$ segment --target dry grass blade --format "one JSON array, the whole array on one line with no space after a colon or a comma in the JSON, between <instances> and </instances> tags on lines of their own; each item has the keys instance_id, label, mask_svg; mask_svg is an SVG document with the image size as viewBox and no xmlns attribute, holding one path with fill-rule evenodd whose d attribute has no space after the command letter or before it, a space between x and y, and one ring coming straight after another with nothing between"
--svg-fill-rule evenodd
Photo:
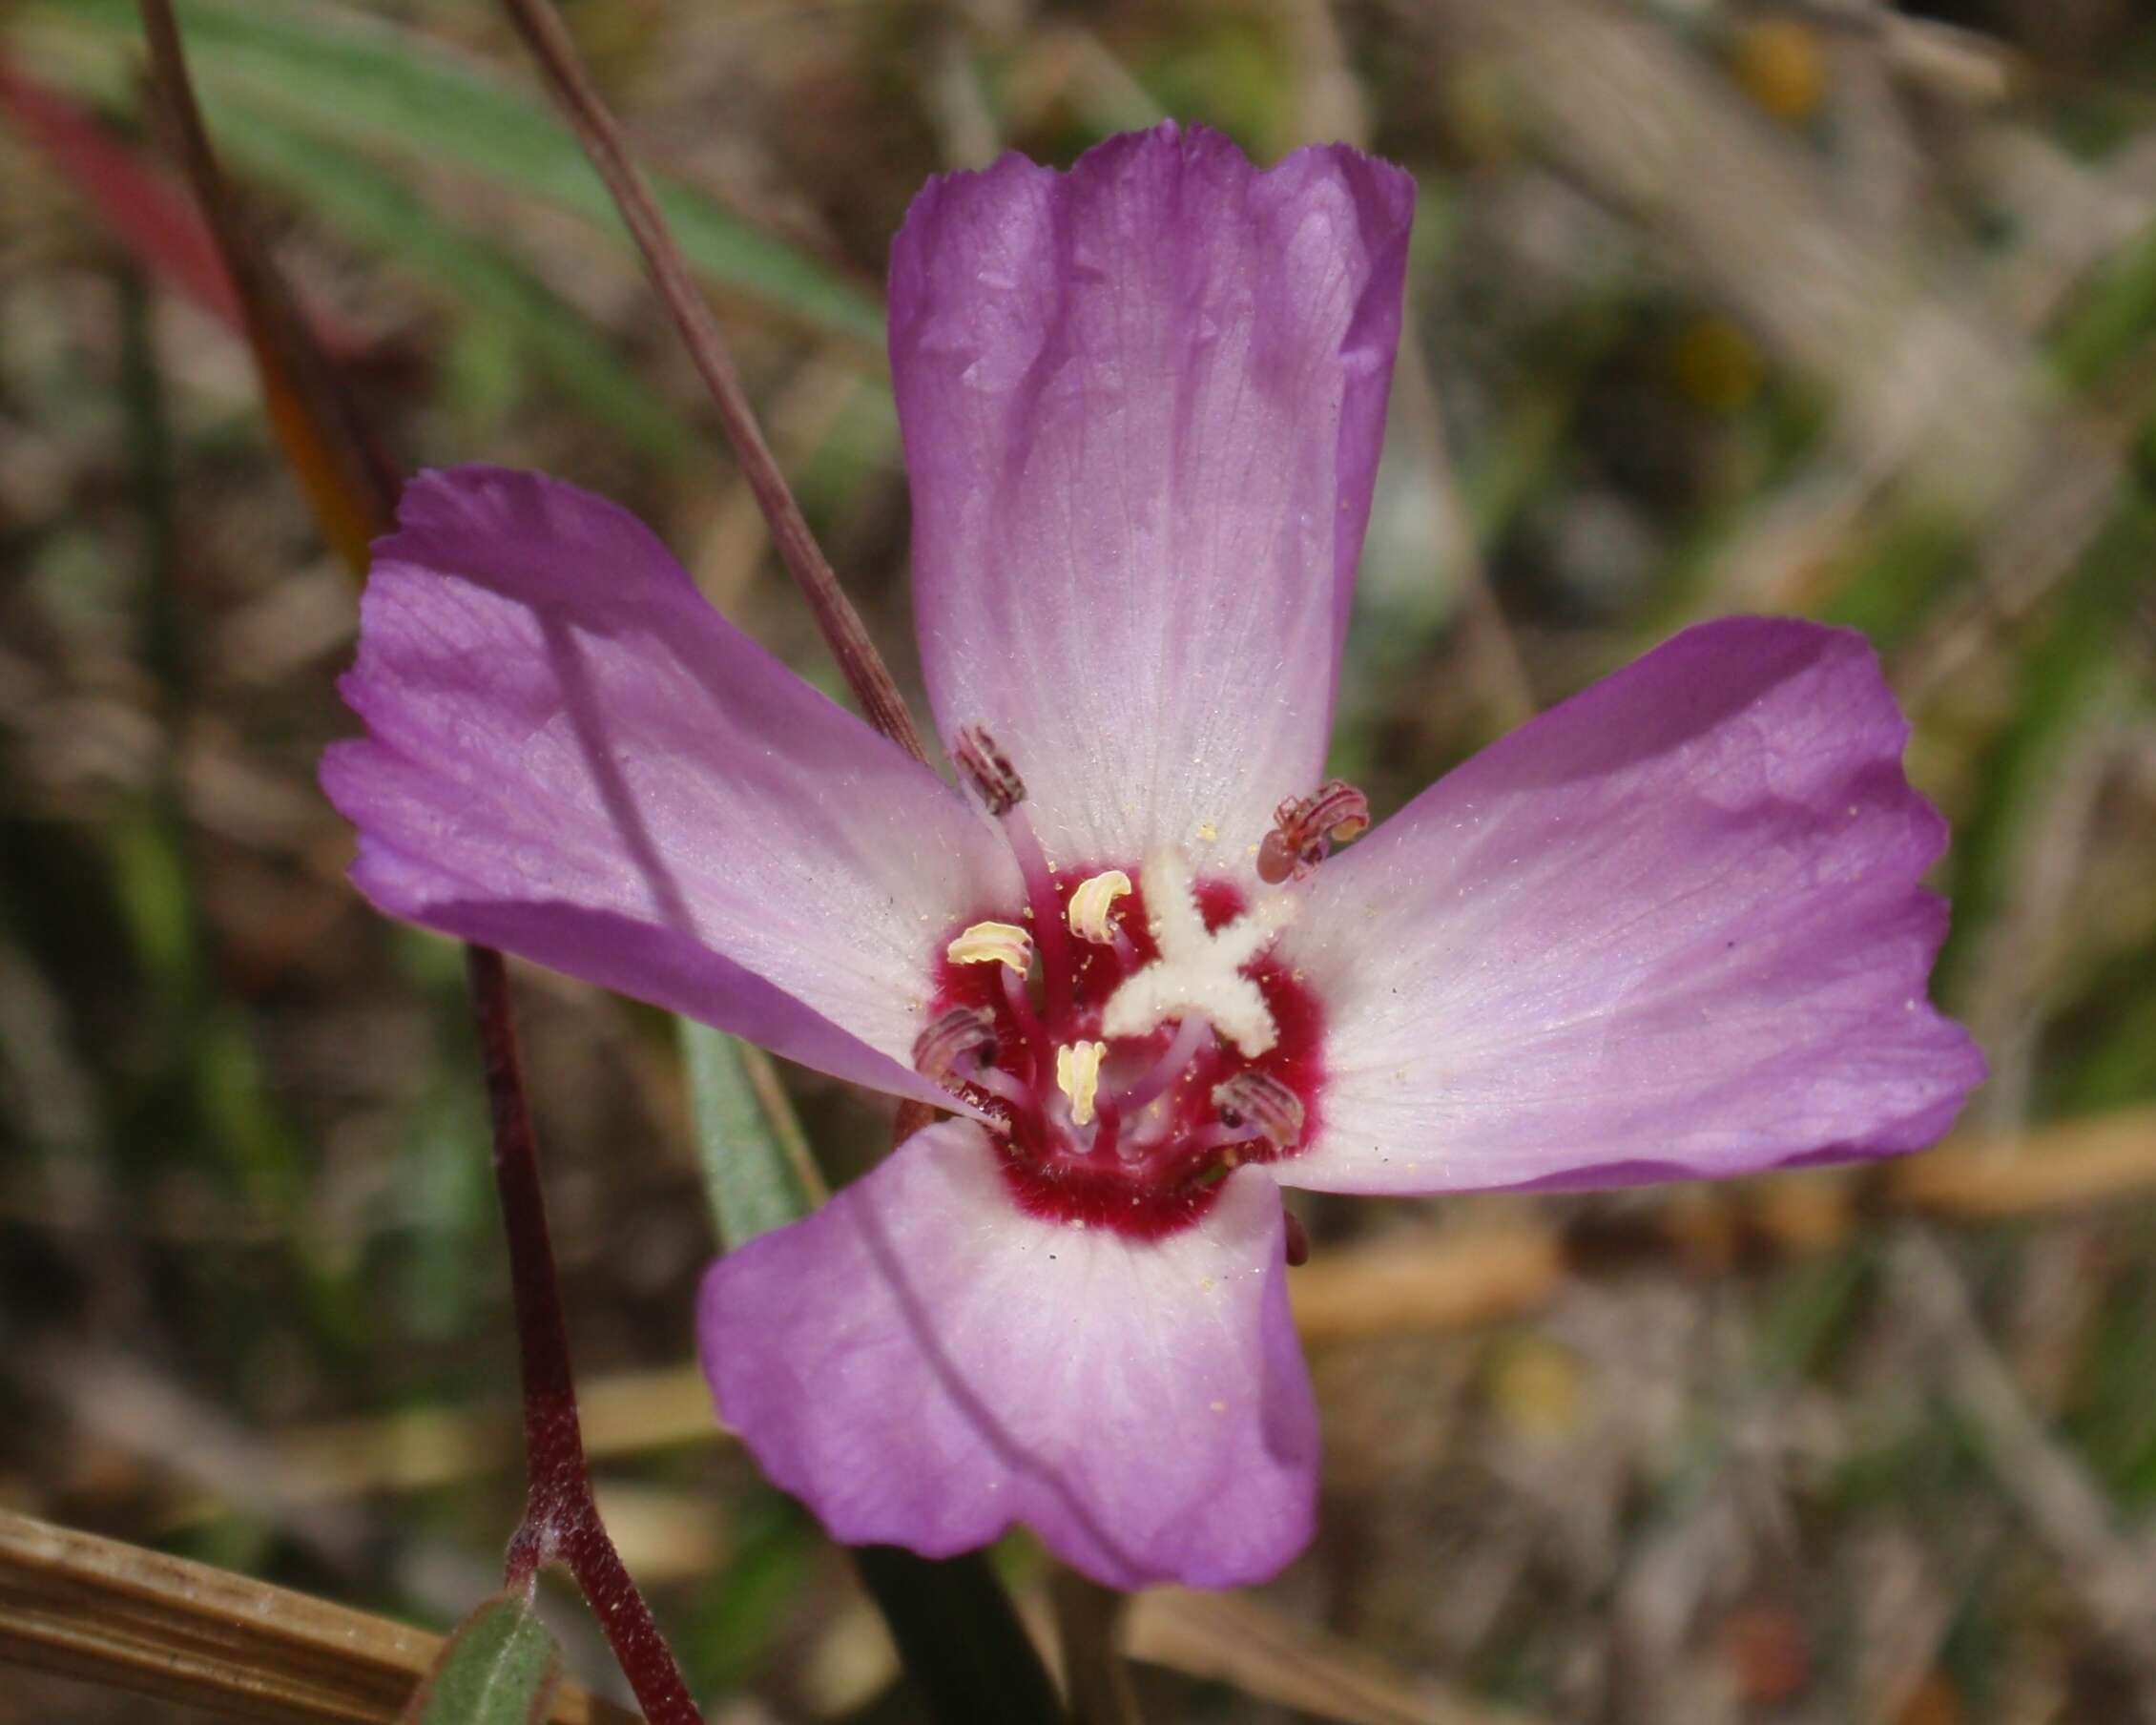
<instances>
[{"instance_id":1,"label":"dry grass blade","mask_svg":"<svg viewBox=\"0 0 2156 1725\"><path fill-rule=\"evenodd\" d=\"M1136 1596L1130 1609L1126 1643L1129 1657L1232 1685L1250 1695L1345 1725L1528 1725L1528 1715L1464 1700L1436 1683L1402 1673L1342 1639L1296 1622L1250 1596L1163 1588Z\"/></svg>"},{"instance_id":2,"label":"dry grass blade","mask_svg":"<svg viewBox=\"0 0 2156 1725\"><path fill-rule=\"evenodd\" d=\"M1941 1248L1923 1233L1910 1229L1896 1241L1892 1260L1897 1292L1920 1317L1936 1348L1945 1395L1960 1413L1980 1453L2038 1532L2062 1559L2062 1580L2079 1592L2125 1659L2140 1701L2137 1717L2156 1717L2156 1562L2117 1526L2117 1510L2066 1446L2057 1441L2032 1408L2013 1369L1990 1344L1960 1275Z\"/></svg>"},{"instance_id":3,"label":"dry grass blade","mask_svg":"<svg viewBox=\"0 0 2156 1725\"><path fill-rule=\"evenodd\" d=\"M1938 1151L1895 1164L1887 1186L1894 1203L1941 1218L1974 1220L2034 1215L2149 1194L2156 1185L2156 1107L2125 1110L2048 1126L2033 1133L1959 1139Z\"/></svg>"},{"instance_id":4,"label":"dry grass blade","mask_svg":"<svg viewBox=\"0 0 2156 1725\"><path fill-rule=\"evenodd\" d=\"M392 1724L442 1646L440 1637L218 1569L0 1511L0 1660L272 1725L316 1725L320 1720ZM570 1685L559 1694L549 1717L557 1725L629 1725L633 1716Z\"/></svg>"},{"instance_id":5,"label":"dry grass blade","mask_svg":"<svg viewBox=\"0 0 2156 1725\"><path fill-rule=\"evenodd\" d=\"M1296 1324L1307 1342L1393 1332L1458 1330L1505 1320L1545 1304L1567 1272L1564 1240L1544 1224L1524 1222L1442 1237L1418 1228L1335 1254L1321 1254L1289 1279Z\"/></svg>"},{"instance_id":6,"label":"dry grass blade","mask_svg":"<svg viewBox=\"0 0 2156 1725\"><path fill-rule=\"evenodd\" d=\"M1051 1578L1049 1604L1071 1725L1141 1725L1142 1720L1120 1645L1122 1625L1131 1604L1129 1596L1061 1567Z\"/></svg>"},{"instance_id":7,"label":"dry grass blade","mask_svg":"<svg viewBox=\"0 0 2156 1725\"><path fill-rule=\"evenodd\" d=\"M1865 1175L1823 1171L1772 1177L1715 1194L1706 1214L1689 1188L1639 1220L1635 1231L1669 1268L1705 1273L1734 1261L1741 1248L1792 1257L1831 1249L1865 1216L1882 1210L1970 1223L2063 1213L2093 1204L2156 1195L2156 1109L2140 1109L2059 1124L2024 1134L1969 1135ZM1289 1282L1297 1324L1305 1341L1316 1344L1410 1333L1444 1333L1515 1320L1545 1307L1583 1266L1578 1243L1545 1221L1532 1218L1441 1233L1416 1228L1320 1254ZM276 1489L289 1503L307 1503L371 1490L407 1490L438 1486L509 1464L507 1413L426 1410L289 1431L277 1441ZM708 1441L715 1435L707 1387L698 1368L688 1366L596 1379L581 1394L588 1451L595 1458Z\"/></svg>"},{"instance_id":8,"label":"dry grass blade","mask_svg":"<svg viewBox=\"0 0 2156 1725\"><path fill-rule=\"evenodd\" d=\"M1931 1152L1881 1167L1788 1174L1713 1192L1682 1186L1652 1211L1628 1216L1613 1239L1591 1227L1568 1234L1543 1220L1527 1220L1478 1232L1405 1230L1374 1242L1316 1257L1290 1283L1298 1329L1311 1343L1387 1334L1448 1331L1526 1316L1550 1302L1570 1277L1616 1261L1710 1275L1741 1262L1807 1257L1837 1246L1865 1218L1884 1212L1974 1222L2053 1214L2136 1195L2156 1195L2156 1109L2136 1109L2017 1134L1965 1134Z\"/></svg>"}]
</instances>

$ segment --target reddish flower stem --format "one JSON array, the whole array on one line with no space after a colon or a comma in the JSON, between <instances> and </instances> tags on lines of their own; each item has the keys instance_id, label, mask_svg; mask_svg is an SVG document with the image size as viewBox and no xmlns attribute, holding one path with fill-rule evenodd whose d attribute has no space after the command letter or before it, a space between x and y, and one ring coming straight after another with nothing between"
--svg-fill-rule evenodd
<instances>
[{"instance_id":1,"label":"reddish flower stem","mask_svg":"<svg viewBox=\"0 0 2156 1725\"><path fill-rule=\"evenodd\" d=\"M523 1083L504 960L492 948L466 946L466 972L491 1112L496 1180L508 1241L523 1386L528 1478L526 1513L509 1543L505 1566L509 1585L530 1586L541 1565L558 1560L571 1571L651 1725L701 1725L683 1675L599 1517L582 1441L562 1302L538 1168L536 1138ZM399 480L375 449L308 322L246 223L218 164L191 84L171 0L140 0L155 87L164 102L188 175L231 276L276 432L325 535L359 578L365 574L368 540L391 529Z\"/></svg>"},{"instance_id":2,"label":"reddish flower stem","mask_svg":"<svg viewBox=\"0 0 2156 1725\"><path fill-rule=\"evenodd\" d=\"M700 1716L671 1652L605 1529L596 1507L582 1440L564 1316L538 1166L536 1141L522 1076L504 960L490 948L466 946L466 977L479 1035L492 1127L495 1176L508 1237L513 1301L520 1346L529 1486L524 1518L508 1547L505 1577L509 1586L528 1585L540 1566L553 1560L564 1564L578 1582L651 1725L698 1725Z\"/></svg>"},{"instance_id":3,"label":"reddish flower stem","mask_svg":"<svg viewBox=\"0 0 2156 1725\"><path fill-rule=\"evenodd\" d=\"M851 602L841 590L762 436L719 328L629 150L623 131L600 95L551 0L505 0L506 10L538 60L560 107L606 185L643 255L650 276L716 407L724 432L781 555L864 715L875 727L921 759L924 753L910 712Z\"/></svg>"}]
</instances>

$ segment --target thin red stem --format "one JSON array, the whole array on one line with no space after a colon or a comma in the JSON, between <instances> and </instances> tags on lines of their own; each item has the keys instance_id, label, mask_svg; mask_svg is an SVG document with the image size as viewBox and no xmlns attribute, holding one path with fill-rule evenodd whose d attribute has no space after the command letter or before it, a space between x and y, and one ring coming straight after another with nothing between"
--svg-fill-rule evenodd
<instances>
[{"instance_id":1,"label":"thin red stem","mask_svg":"<svg viewBox=\"0 0 2156 1725\"><path fill-rule=\"evenodd\" d=\"M850 601L842 592L762 436L719 328L630 152L625 134L599 94L551 0L505 0L506 10L536 56L559 104L639 246L652 280L717 409L722 427L771 532L779 555L806 599L833 655L868 721L921 759L925 756L910 712Z\"/></svg>"},{"instance_id":2,"label":"thin red stem","mask_svg":"<svg viewBox=\"0 0 2156 1725\"><path fill-rule=\"evenodd\" d=\"M548 1228L533 1126L522 1078L504 960L488 947L466 946L466 969L492 1118L495 1172L508 1241L521 1362L529 1486L525 1516L508 1545L506 1567L509 1584L529 1586L541 1565L559 1560L572 1572L651 1725L701 1725L682 1673L605 1529L596 1506L582 1441L558 1278ZM377 454L338 377L224 182L195 96L170 0L140 0L155 86L167 105L185 164L238 297L261 381L280 437L323 531L360 575L365 572L367 540L391 527L398 478Z\"/></svg>"},{"instance_id":3,"label":"thin red stem","mask_svg":"<svg viewBox=\"0 0 2156 1725\"><path fill-rule=\"evenodd\" d=\"M505 1577L511 1586L529 1583L541 1565L559 1560L574 1576L651 1725L699 1725L700 1715L645 1600L627 1572L597 1511L581 1435L563 1310L537 1161L537 1145L522 1078L504 960L491 948L466 946L467 982L480 1040L494 1141L494 1167L507 1235L522 1371L529 1486L525 1516L508 1547Z\"/></svg>"}]
</instances>

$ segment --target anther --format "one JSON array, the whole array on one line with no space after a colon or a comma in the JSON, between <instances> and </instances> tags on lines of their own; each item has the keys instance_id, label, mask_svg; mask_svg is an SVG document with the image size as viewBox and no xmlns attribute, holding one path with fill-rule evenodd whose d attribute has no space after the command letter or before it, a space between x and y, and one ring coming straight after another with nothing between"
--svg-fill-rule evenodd
<instances>
[{"instance_id":1,"label":"anther","mask_svg":"<svg viewBox=\"0 0 2156 1725\"><path fill-rule=\"evenodd\" d=\"M1305 1122L1304 1105L1286 1085L1263 1072L1250 1069L1214 1087L1212 1096L1220 1124L1242 1137L1261 1137L1281 1152L1292 1148L1299 1141Z\"/></svg>"},{"instance_id":2,"label":"anther","mask_svg":"<svg viewBox=\"0 0 2156 1725\"><path fill-rule=\"evenodd\" d=\"M954 741L952 753L955 764L990 815L1001 818L1026 799L1025 783L986 729L979 724L961 727Z\"/></svg>"},{"instance_id":3,"label":"anther","mask_svg":"<svg viewBox=\"0 0 2156 1725\"><path fill-rule=\"evenodd\" d=\"M985 1008L960 1007L943 1014L923 1030L913 1046L912 1058L916 1070L939 1085L956 1077L963 1081L974 1069L993 1059L997 1043L992 1015Z\"/></svg>"},{"instance_id":4,"label":"anther","mask_svg":"<svg viewBox=\"0 0 2156 1725\"><path fill-rule=\"evenodd\" d=\"M948 944L945 954L952 962L962 964L1001 963L1024 977L1031 965L1032 938L1025 928L1009 924L986 920L969 926Z\"/></svg>"},{"instance_id":5,"label":"anther","mask_svg":"<svg viewBox=\"0 0 2156 1725\"><path fill-rule=\"evenodd\" d=\"M1106 1044L1099 1041L1083 1041L1059 1047L1056 1051L1056 1081L1058 1088L1069 1099L1072 1123L1082 1127L1093 1121L1101 1064L1106 1052Z\"/></svg>"},{"instance_id":6,"label":"anther","mask_svg":"<svg viewBox=\"0 0 2156 1725\"><path fill-rule=\"evenodd\" d=\"M1275 809L1275 824L1260 843L1255 866L1260 880L1272 885L1304 878L1329 854L1332 844L1349 842L1369 828L1369 806L1363 794L1343 780L1329 780L1309 796L1284 800Z\"/></svg>"},{"instance_id":7,"label":"anther","mask_svg":"<svg viewBox=\"0 0 2156 1725\"><path fill-rule=\"evenodd\" d=\"M1119 932L1112 921L1113 902L1132 892L1130 878L1122 869L1111 869L1083 881L1073 891L1067 909L1070 930L1082 939L1096 945L1113 945Z\"/></svg>"}]
</instances>

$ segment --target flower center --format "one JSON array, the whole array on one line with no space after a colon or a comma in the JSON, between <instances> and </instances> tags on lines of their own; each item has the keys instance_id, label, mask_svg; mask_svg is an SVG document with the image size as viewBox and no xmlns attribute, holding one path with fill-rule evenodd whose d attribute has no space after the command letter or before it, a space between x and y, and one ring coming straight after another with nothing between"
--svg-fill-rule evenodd
<instances>
[{"instance_id":1,"label":"flower center","mask_svg":"<svg viewBox=\"0 0 2156 1725\"><path fill-rule=\"evenodd\" d=\"M1249 901L1233 882L1197 879L1181 853L1164 849L1130 866L1059 871L1047 864L1027 829L1014 838L1030 902L1022 913L1007 907L949 933L937 970L928 1026L914 1050L917 1068L988 1113L1004 1148L1005 1173L1020 1202L1035 1214L1149 1237L1176 1230L1202 1215L1233 1167L1295 1153L1314 1133L1320 1076L1318 1010L1313 994L1269 949L1296 904L1278 892ZM1023 811L1003 810L1006 831Z\"/></svg>"}]
</instances>

